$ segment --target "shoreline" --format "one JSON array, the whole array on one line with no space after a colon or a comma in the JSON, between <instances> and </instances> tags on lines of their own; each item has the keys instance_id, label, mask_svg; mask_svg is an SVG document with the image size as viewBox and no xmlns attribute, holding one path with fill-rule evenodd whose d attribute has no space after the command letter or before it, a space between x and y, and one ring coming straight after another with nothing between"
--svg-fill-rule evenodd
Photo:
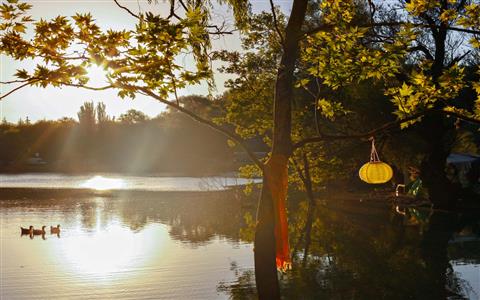
<instances>
[{"instance_id":1,"label":"shoreline","mask_svg":"<svg viewBox=\"0 0 480 300\"><path fill-rule=\"evenodd\" d=\"M83 198L95 196L96 197L109 198L131 196L153 197L161 195L163 196L194 196L212 194L220 195L225 194L225 195L234 194L237 189L235 188L231 188L223 190L188 191L163 191L133 190L121 190L117 189L107 190L98 190L83 188L40 188L8 187L0 187L0 200L18 200L36 198L48 199L57 198Z\"/></svg>"}]
</instances>

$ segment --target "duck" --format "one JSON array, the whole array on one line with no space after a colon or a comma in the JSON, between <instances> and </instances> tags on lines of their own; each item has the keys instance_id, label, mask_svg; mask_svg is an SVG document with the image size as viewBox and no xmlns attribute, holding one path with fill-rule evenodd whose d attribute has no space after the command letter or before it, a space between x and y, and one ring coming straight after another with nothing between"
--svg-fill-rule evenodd
<instances>
[{"instance_id":1,"label":"duck","mask_svg":"<svg viewBox=\"0 0 480 300\"><path fill-rule=\"evenodd\" d=\"M32 234L33 230L33 226L31 225L30 224L29 228L25 228L21 227L21 234L24 235Z\"/></svg>"},{"instance_id":2,"label":"duck","mask_svg":"<svg viewBox=\"0 0 480 300\"><path fill-rule=\"evenodd\" d=\"M50 226L50 230L51 234L59 234L60 232L60 226L58 223L57 227Z\"/></svg>"},{"instance_id":3,"label":"duck","mask_svg":"<svg viewBox=\"0 0 480 300\"><path fill-rule=\"evenodd\" d=\"M46 226L42 226L42 229L33 229L33 234L36 235L43 235L45 234L45 230Z\"/></svg>"}]
</instances>

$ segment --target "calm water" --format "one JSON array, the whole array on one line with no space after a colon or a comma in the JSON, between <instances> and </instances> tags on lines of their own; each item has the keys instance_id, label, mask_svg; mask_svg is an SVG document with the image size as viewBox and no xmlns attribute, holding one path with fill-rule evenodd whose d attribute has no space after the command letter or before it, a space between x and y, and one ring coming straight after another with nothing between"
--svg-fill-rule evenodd
<instances>
[{"instance_id":1,"label":"calm water","mask_svg":"<svg viewBox=\"0 0 480 300\"><path fill-rule=\"evenodd\" d=\"M157 195L124 195L104 197L60 198L50 193L43 193L36 199L27 199L21 193L15 198L1 200L1 299L202 299L227 298L224 293L217 291L217 287L220 282L228 283L236 280L235 275L231 270L232 265L252 269L253 259L252 245L238 239L238 229L242 223L240 203L214 195L194 193L164 193ZM41 236L20 236L20 225L27 226L31 224L35 226L61 224L60 236L49 234L49 228L43 240Z\"/></svg>"},{"instance_id":2,"label":"calm water","mask_svg":"<svg viewBox=\"0 0 480 300\"><path fill-rule=\"evenodd\" d=\"M255 202L228 191L192 192L164 192L140 191L80 193L76 190L30 189L0 189L1 246L1 299L226 299L255 299L251 216L254 212ZM290 198L290 242L297 250L295 270L281 276L282 293L286 299L480 299L480 215L473 212L459 214L431 213L427 211L400 210L404 215L395 212L384 202L324 196L320 201L311 235L312 241L307 258L303 263L303 242L298 242L306 217L306 206L301 195ZM90 182L95 176L86 177L79 185L89 181L92 187L102 190L119 182L106 180L117 177L105 176ZM20 236L19 226L48 226L46 236ZM61 224L61 236L49 234L49 225ZM5 181L20 183L19 176ZM186 185L179 178L176 186Z\"/></svg>"}]
</instances>

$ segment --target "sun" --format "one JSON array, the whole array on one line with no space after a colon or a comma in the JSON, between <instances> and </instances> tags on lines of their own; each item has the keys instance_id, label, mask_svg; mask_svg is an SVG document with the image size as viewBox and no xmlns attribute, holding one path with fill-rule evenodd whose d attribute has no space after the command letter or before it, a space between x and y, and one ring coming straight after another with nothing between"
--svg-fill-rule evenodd
<instances>
[{"instance_id":1,"label":"sun","mask_svg":"<svg viewBox=\"0 0 480 300\"><path fill-rule=\"evenodd\" d=\"M87 73L88 74L86 74L89 79L89 83L94 85L98 85L103 84L107 82L107 70L105 70L103 66L94 64L92 64L86 69Z\"/></svg>"}]
</instances>

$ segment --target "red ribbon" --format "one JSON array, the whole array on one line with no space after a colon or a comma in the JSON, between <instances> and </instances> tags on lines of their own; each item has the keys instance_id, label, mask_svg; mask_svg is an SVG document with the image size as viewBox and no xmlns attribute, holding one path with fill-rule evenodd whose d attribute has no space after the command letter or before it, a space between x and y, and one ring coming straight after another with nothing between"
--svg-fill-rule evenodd
<instances>
[{"instance_id":1,"label":"red ribbon","mask_svg":"<svg viewBox=\"0 0 480 300\"><path fill-rule=\"evenodd\" d=\"M276 264L279 269L284 270L289 269L291 265L288 235L288 222L286 212L286 200L288 188L288 161L286 156L275 154L266 162L265 174L267 180L267 184L272 196L275 220L275 224L274 231L276 243Z\"/></svg>"}]
</instances>

